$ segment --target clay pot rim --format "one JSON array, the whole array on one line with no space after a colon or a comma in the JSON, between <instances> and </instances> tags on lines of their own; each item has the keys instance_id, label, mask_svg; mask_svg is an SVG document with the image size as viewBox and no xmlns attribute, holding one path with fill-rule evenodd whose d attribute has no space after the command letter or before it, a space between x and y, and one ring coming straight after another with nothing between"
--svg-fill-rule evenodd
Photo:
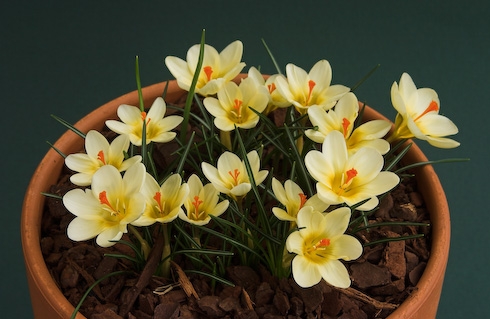
<instances>
[{"instance_id":1,"label":"clay pot rim","mask_svg":"<svg viewBox=\"0 0 490 319\"><path fill-rule=\"evenodd\" d=\"M64 162L63 158L54 150L50 149L40 163L33 175L26 192L22 209L21 228L21 238L32 303L37 302L33 299L39 296L34 293L32 285L46 288L41 293L45 300L61 314L69 318L74 308L63 295L49 273L40 249L40 232L41 218L45 197L40 193L48 191L47 187L55 183ZM435 286L444 276L449 252L450 230L449 210L446 198L439 179L430 164L417 168L416 175L421 192L431 213L431 218L436 215L440 218L431 221L432 227L432 237L431 256L428 261L426 268L417 286L417 290L398 307L388 318L405 318L407 314L412 313L421 307L424 302L428 299ZM78 129L84 132L94 128L98 129L102 128L106 119L111 118L116 118L117 107L121 104L138 105L138 95L136 90L110 101L90 113L75 124ZM154 98L161 95L168 82L168 92L166 100L175 100L186 93L179 88L175 80L172 81L158 83L143 88L143 95L145 99L145 105L151 105ZM83 139L71 131L66 131L53 146L68 154L75 152L83 148ZM417 145L413 144L411 149L406 158L408 162L428 160ZM367 120L375 118L387 118L367 106L364 115ZM84 319L84 315L78 314L76 319ZM430 202L426 199L433 197L435 201ZM243 78L247 74L241 74L237 79ZM434 306L436 312L438 298Z\"/></svg>"}]
</instances>

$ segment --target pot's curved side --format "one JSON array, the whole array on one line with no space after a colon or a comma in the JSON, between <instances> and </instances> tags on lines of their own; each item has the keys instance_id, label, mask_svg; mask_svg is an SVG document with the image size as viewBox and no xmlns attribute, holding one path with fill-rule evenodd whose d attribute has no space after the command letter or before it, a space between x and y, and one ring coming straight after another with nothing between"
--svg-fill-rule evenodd
<instances>
[{"instance_id":1,"label":"pot's curved side","mask_svg":"<svg viewBox=\"0 0 490 319\"><path fill-rule=\"evenodd\" d=\"M63 158L55 151L50 149L34 173L25 195L21 223L21 235L28 282L35 319L65 319L70 317L74 308L63 295L52 278L45 264L40 247L41 218L43 213L44 197L41 193L48 191L50 186L56 183L64 163ZM449 211L446 198L439 180L434 169L429 165L418 168L417 177L419 188L431 213L432 233L432 240L431 255L424 273L417 286L417 290L394 312L390 315L389 319L401 318L428 319L435 317L441 292L443 279L448 256L450 231ZM106 119L115 119L117 108L120 104L139 105L137 90L115 99L92 112L74 125L85 134L91 129L101 129ZM84 140L71 131L66 131L54 145L66 155L83 149ZM145 106L150 106L154 99L163 93L166 83L160 83L142 89L145 100ZM178 88L176 81L170 81L167 94L166 101L176 101L186 93ZM406 163L426 161L426 157L417 146L413 145L410 151L405 158ZM385 118L379 113L367 107L364 114L366 119ZM235 81L239 81L247 75L241 74ZM86 318L79 313L76 318L81 319Z\"/></svg>"},{"instance_id":2,"label":"pot's curved side","mask_svg":"<svg viewBox=\"0 0 490 319\"><path fill-rule=\"evenodd\" d=\"M445 193L438 177L432 165L425 165L415 169L415 175L417 182L417 186L424 199L426 206L430 213L431 225L432 242L429 260L421 278L416 286L416 291L399 306L387 319L401 318L420 319L428 319L435 318L441 294L444 277L448 259L450 242L450 220L449 209ZM405 164L421 162L426 162L428 159L416 144L412 144L410 151L406 154L403 160ZM366 108L364 115L367 120L386 118L376 111L370 108Z\"/></svg>"},{"instance_id":3,"label":"pot's curved side","mask_svg":"<svg viewBox=\"0 0 490 319\"><path fill-rule=\"evenodd\" d=\"M40 247L41 229L41 221L45 199L41 192L48 192L51 185L56 183L64 164L64 159L54 150L50 149L37 168L32 177L24 198L21 222L21 236L28 283L35 319L66 319L70 317L74 308L63 295L47 269ZM92 129L100 130L104 125L106 119L116 118L117 107L122 104L138 105L139 103L137 91L133 91L109 102L92 112L75 124L76 128L85 133ZM65 154L80 152L84 146L84 140L79 136L71 131L66 131L58 140L54 146ZM166 83L160 83L142 89L145 100L145 106L150 106L155 98L162 95ZM173 102L185 94L178 87L175 81L170 81L168 89L167 99ZM86 317L78 314L76 318L81 319Z\"/></svg>"}]
</instances>

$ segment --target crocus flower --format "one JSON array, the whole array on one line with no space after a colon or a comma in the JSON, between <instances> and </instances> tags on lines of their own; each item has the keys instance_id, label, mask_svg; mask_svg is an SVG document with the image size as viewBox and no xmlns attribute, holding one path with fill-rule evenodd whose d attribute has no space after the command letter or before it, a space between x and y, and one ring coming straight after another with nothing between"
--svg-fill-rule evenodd
<instances>
[{"instance_id":1,"label":"crocus flower","mask_svg":"<svg viewBox=\"0 0 490 319\"><path fill-rule=\"evenodd\" d=\"M132 165L141 161L141 156L137 155L124 160L124 152L127 152L130 142L129 137L125 135L121 135L115 138L110 144L102 134L95 130L91 130L86 134L85 141L85 146L86 154L82 153L70 154L65 159L65 163L68 168L78 173L74 174L70 177L70 181L76 185L81 186L87 186L91 184L93 174L100 168L105 165L113 165L120 173L126 170Z\"/></svg>"},{"instance_id":2,"label":"crocus flower","mask_svg":"<svg viewBox=\"0 0 490 319\"><path fill-rule=\"evenodd\" d=\"M269 101L267 107L263 113L268 114L274 110L278 108L288 107L292 104L282 96L277 89L276 81L279 76L286 79L284 75L280 74L276 74L272 75L265 80L263 76L255 67L250 67L248 74L248 78L252 79L256 84L258 86L262 86L266 88L268 92Z\"/></svg>"},{"instance_id":3,"label":"crocus flower","mask_svg":"<svg viewBox=\"0 0 490 319\"><path fill-rule=\"evenodd\" d=\"M391 90L391 97L393 106L398 112L395 121L395 127L393 135L388 138L392 141L398 139L405 139L415 137L422 140L426 140L430 144L436 147L443 148L453 148L459 146L459 142L453 140L445 137L457 133L458 129L454 123L445 116L439 115L440 103L437 93L433 89L427 88L421 88L417 89L412 79L407 73L403 73L401 77L399 85L394 81Z\"/></svg>"},{"instance_id":4,"label":"crocus flower","mask_svg":"<svg viewBox=\"0 0 490 319\"><path fill-rule=\"evenodd\" d=\"M331 205L346 203L347 205L352 206L365 200L369 200L356 209L363 210L370 210L376 207L379 201L377 196L390 190L399 183L399 177L392 172L382 171L384 163L382 155L373 148L363 147L351 156L348 155L347 148L343 135L338 131L333 131L326 136L322 148L322 152L313 150L307 153L305 157L305 165L308 171L317 182L316 186L318 195L320 199Z\"/></svg>"},{"instance_id":5,"label":"crocus flower","mask_svg":"<svg viewBox=\"0 0 490 319\"><path fill-rule=\"evenodd\" d=\"M137 146L142 146L143 126L143 121L146 121L146 144L153 142L165 143L171 141L176 136L176 132L169 132L182 122L183 117L174 115L164 117L166 110L166 105L162 97L158 97L154 102L148 112L141 112L138 107L123 104L118 107L117 114L122 121L110 120L106 121L106 125L113 131L119 134L124 134L129 136L131 143Z\"/></svg>"},{"instance_id":6,"label":"crocus flower","mask_svg":"<svg viewBox=\"0 0 490 319\"><path fill-rule=\"evenodd\" d=\"M329 205L320 200L316 194L309 198L304 193L300 187L296 183L291 180L286 180L283 186L276 178L272 178L272 189L275 196L285 209L278 207L272 208L272 212L278 219L295 223L296 221L299 210L305 206L312 206L314 210L322 212L327 209Z\"/></svg>"},{"instance_id":7,"label":"crocus flower","mask_svg":"<svg viewBox=\"0 0 490 319\"><path fill-rule=\"evenodd\" d=\"M235 200L247 194L251 189L251 182L248 175L245 164L238 156L233 153L226 151L218 158L217 164L217 168L208 163L204 162L202 164L202 169L203 173L219 192L229 195ZM252 171L254 180L257 185L264 181L268 174L268 170L260 170L260 159L257 151L251 151L246 155Z\"/></svg>"},{"instance_id":8,"label":"crocus flower","mask_svg":"<svg viewBox=\"0 0 490 319\"><path fill-rule=\"evenodd\" d=\"M189 178L187 183L189 187L189 193L184 204L186 212L182 211L180 212L179 217L183 220L195 225L203 225L208 224L211 219L211 215L218 217L225 212L229 205L229 201L225 200L218 203L219 199L219 193L214 186L210 183L203 186L202 182L197 175L193 174Z\"/></svg>"},{"instance_id":9,"label":"crocus flower","mask_svg":"<svg viewBox=\"0 0 490 319\"><path fill-rule=\"evenodd\" d=\"M311 69L309 73L293 64L287 64L286 69L287 82L284 78L278 77L276 80L277 89L281 95L293 105L300 114L306 114L308 107L314 105L318 105L327 110L333 107L340 98L351 89L342 85L331 85L332 75L331 67L328 61L324 60L319 60Z\"/></svg>"},{"instance_id":10,"label":"crocus flower","mask_svg":"<svg viewBox=\"0 0 490 319\"><path fill-rule=\"evenodd\" d=\"M182 184L182 179L179 174L170 175L161 186L159 184L151 175L147 173L146 178L141 191L146 201L146 208L141 217L132 223L134 226L148 226L158 222L163 224L173 221L182 211L182 206L189 192L188 184Z\"/></svg>"},{"instance_id":11,"label":"crocus flower","mask_svg":"<svg viewBox=\"0 0 490 319\"><path fill-rule=\"evenodd\" d=\"M349 92L342 97L335 106L335 109L331 109L326 112L321 106L311 106L308 110L308 116L312 125L317 127L317 129L309 129L304 132L311 140L318 143L322 143L327 135L332 131L340 131L343 135L346 141L349 154L354 154L360 147L372 147L382 154L386 154L390 150L390 145L383 137L387 134L391 127L391 123L383 120L372 120L360 125L354 130L354 125L358 115L359 107L358 101L356 97L353 93Z\"/></svg>"},{"instance_id":12,"label":"crocus flower","mask_svg":"<svg viewBox=\"0 0 490 319\"><path fill-rule=\"evenodd\" d=\"M231 43L219 53L215 48L209 45L205 44L202 68L196 85L195 92L203 96L207 96L215 94L223 85L236 77L245 66L245 62L241 62L243 51L243 46L242 42L237 40ZM191 47L187 53L187 62L175 56L169 56L165 58L165 64L174 77L175 77L180 88L184 90L189 91L199 58L200 46L198 44Z\"/></svg>"},{"instance_id":13,"label":"crocus flower","mask_svg":"<svg viewBox=\"0 0 490 319\"><path fill-rule=\"evenodd\" d=\"M350 286L351 282L347 269L339 260L340 259L347 261L356 259L362 254L362 247L359 241L355 238L349 235L344 234L348 226L351 214L350 209L346 207L339 208L326 214L315 211L313 207L306 206L298 212L297 220L298 230L290 234L286 241L286 247L289 252L296 254L292 261L292 271L293 277L298 285L305 288L310 287L320 282L322 278L331 285L342 288L346 288Z\"/></svg>"},{"instance_id":14,"label":"crocus flower","mask_svg":"<svg viewBox=\"0 0 490 319\"><path fill-rule=\"evenodd\" d=\"M245 78L239 85L233 82L226 83L217 93L217 98L211 97L206 97L203 102L205 107L215 118L214 122L216 127L223 131L231 131L238 127L248 129L255 127L259 120L259 116L252 109L260 113L267 107L268 99L267 90L263 87L256 86L252 79Z\"/></svg>"},{"instance_id":15,"label":"crocus flower","mask_svg":"<svg viewBox=\"0 0 490 319\"><path fill-rule=\"evenodd\" d=\"M108 165L102 167L93 175L91 189L75 189L68 192L63 196L63 203L68 210L76 216L68 226L67 233L69 238L76 241L82 241L97 237L96 241L99 246L106 247L111 246L127 232L127 225L138 219L143 212L146 205L144 197L140 191L145 177L145 166L141 163L137 163L129 168L122 177L120 173L115 167Z\"/></svg>"}]
</instances>

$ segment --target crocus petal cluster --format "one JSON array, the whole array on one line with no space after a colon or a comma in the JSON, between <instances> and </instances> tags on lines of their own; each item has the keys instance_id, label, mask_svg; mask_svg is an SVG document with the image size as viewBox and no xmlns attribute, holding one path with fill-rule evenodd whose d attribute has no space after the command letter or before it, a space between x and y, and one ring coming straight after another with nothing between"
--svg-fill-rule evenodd
<instances>
[{"instance_id":1,"label":"crocus petal cluster","mask_svg":"<svg viewBox=\"0 0 490 319\"><path fill-rule=\"evenodd\" d=\"M320 60L314 65L308 73L301 68L293 64L286 65L286 74L287 80L278 76L276 80L277 89L282 96L289 102L294 105L297 111L301 114L306 114L308 107L314 105L318 105L327 110L333 107L340 98L350 90L348 87L341 85L331 85L332 75L331 67L328 61L324 60Z\"/></svg>"},{"instance_id":2,"label":"crocus petal cluster","mask_svg":"<svg viewBox=\"0 0 490 319\"><path fill-rule=\"evenodd\" d=\"M187 183L189 187L189 193L184 203L184 205L186 212L182 211L179 215L181 219L192 224L201 226L209 223L211 219L210 215L217 217L225 212L229 205L229 200L224 200L219 203L219 193L211 183L204 185L203 184L197 175L193 174L189 178Z\"/></svg>"},{"instance_id":3,"label":"crocus petal cluster","mask_svg":"<svg viewBox=\"0 0 490 319\"><path fill-rule=\"evenodd\" d=\"M86 134L85 141L85 147L86 153L69 154L65 159L65 163L68 168L76 172L70 177L70 181L74 184L80 186L87 186L91 184L94 173L100 168L105 165L113 165L120 173L126 170L131 166L141 161L141 156L137 155L125 160L124 153L128 150L130 142L129 137L125 135L121 135L115 138L110 144L102 134L95 130L91 130Z\"/></svg>"},{"instance_id":4,"label":"crocus petal cluster","mask_svg":"<svg viewBox=\"0 0 490 319\"><path fill-rule=\"evenodd\" d=\"M377 196L390 190L399 183L399 177L392 172L382 171L384 163L382 155L373 148L363 147L351 156L349 156L343 135L338 131L333 131L326 136L322 148L322 152L313 150L307 153L305 157L305 165L308 171L317 182L316 186L318 195L320 199L331 205L340 204L344 203L350 206L356 205L365 200L369 200L356 209L363 210L370 210L376 207L379 202Z\"/></svg>"},{"instance_id":5,"label":"crocus petal cluster","mask_svg":"<svg viewBox=\"0 0 490 319\"><path fill-rule=\"evenodd\" d=\"M291 180L286 180L283 186L276 178L272 178L272 189L276 198L285 208L276 207L272 208L273 214L279 219L285 221L296 222L298 211L305 206L311 206L314 210L323 212L327 209L329 205L319 199L318 195L315 195L309 198L304 193L300 187L296 183Z\"/></svg>"},{"instance_id":6,"label":"crocus petal cluster","mask_svg":"<svg viewBox=\"0 0 490 319\"><path fill-rule=\"evenodd\" d=\"M234 79L241 71L245 67L245 63L241 62L243 51L243 46L242 42L237 40L231 43L219 53L215 48L205 43L202 67L199 74L198 81L196 85L195 92L203 96L207 96L215 94L226 83ZM165 58L165 63L171 74L175 77L180 88L189 92L199 59L200 45L194 45L187 51L187 61L174 56L169 56Z\"/></svg>"},{"instance_id":7,"label":"crocus petal cluster","mask_svg":"<svg viewBox=\"0 0 490 319\"><path fill-rule=\"evenodd\" d=\"M276 74L269 76L266 80L264 77L255 67L250 67L248 74L248 78L252 79L256 84L256 85L265 87L267 89L269 100L267 107L263 113L268 114L278 108L282 108L287 107L292 104L282 96L277 89L276 81L279 76L285 80L286 80L285 76L281 74Z\"/></svg>"},{"instance_id":8,"label":"crocus petal cluster","mask_svg":"<svg viewBox=\"0 0 490 319\"><path fill-rule=\"evenodd\" d=\"M259 120L259 116L252 109L260 113L267 107L268 101L268 94L265 87L257 86L252 79L246 78L238 85L232 81L227 83L217 92L217 98L211 97L206 97L203 102L206 109L210 113L215 117L214 123L217 128L223 131L231 131L238 127L248 129L255 127Z\"/></svg>"},{"instance_id":9,"label":"crocus petal cluster","mask_svg":"<svg viewBox=\"0 0 490 319\"><path fill-rule=\"evenodd\" d=\"M326 214L316 211L310 206L306 206L298 212L297 220L298 230L290 234L286 241L286 247L289 252L296 254L292 261L292 271L293 277L298 285L305 288L310 287L320 282L322 278L331 285L342 288L346 288L350 286L351 282L347 269L339 260L340 259L347 261L357 259L362 253L362 245L356 238L349 235L344 234L349 224L351 213L349 208L345 207L339 208Z\"/></svg>"},{"instance_id":10,"label":"crocus petal cluster","mask_svg":"<svg viewBox=\"0 0 490 319\"><path fill-rule=\"evenodd\" d=\"M169 176L161 186L159 184L148 172L141 191L146 201L146 207L141 217L131 223L136 226L148 226L158 222L163 224L168 223L177 218L182 211L182 206L189 192L188 184L182 184L182 179L179 174L173 174Z\"/></svg>"},{"instance_id":11,"label":"crocus petal cluster","mask_svg":"<svg viewBox=\"0 0 490 319\"><path fill-rule=\"evenodd\" d=\"M306 130L305 133L310 139L318 143L322 143L327 135L332 131L340 131L343 135L346 141L349 153L352 154L362 147L372 147L382 154L386 154L390 150L390 145L383 137L387 134L391 127L391 123L383 120L372 120L360 125L354 130L354 125L359 113L359 104L357 98L353 93L350 92L341 97L334 109L326 111L321 106L311 106L308 110L308 114L310 121L316 128Z\"/></svg>"},{"instance_id":12,"label":"crocus petal cluster","mask_svg":"<svg viewBox=\"0 0 490 319\"><path fill-rule=\"evenodd\" d=\"M102 167L93 175L91 189L75 189L68 192L63 196L63 203L68 210L76 216L68 226L67 233L69 238L76 241L82 241L97 237L96 241L99 246L106 247L111 246L127 232L127 225L139 218L145 209L146 203L143 195L140 191L145 178L145 168L143 164L137 163L129 168L122 177L120 172L115 167L108 165Z\"/></svg>"},{"instance_id":13,"label":"crocus petal cluster","mask_svg":"<svg viewBox=\"0 0 490 319\"><path fill-rule=\"evenodd\" d=\"M148 113L142 111L137 107L123 104L118 107L117 114L121 121L111 120L106 121L106 125L113 131L119 134L128 135L131 143L137 146L142 146L143 128L143 123L146 122L146 144L153 142L165 143L170 141L176 137L176 132L169 132L179 125L183 119L181 116L173 115L165 117L166 105L162 97L158 97L153 103Z\"/></svg>"},{"instance_id":14,"label":"crocus petal cluster","mask_svg":"<svg viewBox=\"0 0 490 319\"><path fill-rule=\"evenodd\" d=\"M453 148L459 146L460 143L446 137L458 133L458 128L451 120L446 117L439 114L440 106L440 102L437 94L433 89L427 88L421 88L417 89L412 79L407 73L403 73L400 80L400 83L394 82L391 89L391 98L393 106L398 112L395 121L395 128L392 139L403 139L415 137L422 140L426 140L430 144L436 147L443 148Z\"/></svg>"},{"instance_id":15,"label":"crocus petal cluster","mask_svg":"<svg viewBox=\"0 0 490 319\"><path fill-rule=\"evenodd\" d=\"M202 163L202 169L203 173L219 192L229 195L235 200L247 194L251 189L251 182L244 162L236 154L226 151L218 158L217 167L205 162ZM268 174L268 170L260 170L260 159L257 151L252 151L247 154L247 159L251 168L254 181L257 185L264 181Z\"/></svg>"}]
</instances>

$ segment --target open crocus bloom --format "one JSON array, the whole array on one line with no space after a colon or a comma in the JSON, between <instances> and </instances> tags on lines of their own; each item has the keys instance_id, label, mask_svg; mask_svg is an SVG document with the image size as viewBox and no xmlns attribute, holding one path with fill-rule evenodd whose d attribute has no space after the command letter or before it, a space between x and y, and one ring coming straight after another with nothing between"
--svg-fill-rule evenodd
<instances>
[{"instance_id":1,"label":"open crocus bloom","mask_svg":"<svg viewBox=\"0 0 490 319\"><path fill-rule=\"evenodd\" d=\"M207 96L215 94L225 83L234 79L241 71L245 67L245 63L241 61L243 50L243 46L242 42L237 40L230 44L219 53L214 47L206 44L204 48L204 53L202 66L196 86L195 92L203 96ZM174 77L175 77L180 88L184 90L189 91L192 81L199 59L200 45L194 45L187 51L187 62L175 56L168 56L165 60L165 64Z\"/></svg>"},{"instance_id":2,"label":"open crocus bloom","mask_svg":"<svg viewBox=\"0 0 490 319\"><path fill-rule=\"evenodd\" d=\"M266 110L262 113L268 114L277 108L281 108L290 106L292 104L281 95L277 89L276 81L279 76L286 80L285 76L281 74L276 74L272 75L265 80L263 76L255 67L250 67L248 74L248 78L252 79L257 85L265 87L268 91L269 101Z\"/></svg>"},{"instance_id":3,"label":"open crocus bloom","mask_svg":"<svg viewBox=\"0 0 490 319\"><path fill-rule=\"evenodd\" d=\"M219 193L214 186L210 183L203 186L202 182L197 175L193 174L189 178L187 183L189 187L189 193L184 204L186 212L181 211L179 217L183 220L195 225L199 225L200 226L208 224L211 219L210 215L219 216L225 212L229 205L229 201L225 200L218 203L219 199Z\"/></svg>"},{"instance_id":4,"label":"open crocus bloom","mask_svg":"<svg viewBox=\"0 0 490 319\"><path fill-rule=\"evenodd\" d=\"M417 89L412 79L407 73L403 73L401 77L399 85L394 81L391 90L391 97L393 106L398 112L395 121L395 129L393 135L389 137L392 140L399 139L403 139L415 137L422 140L426 140L430 144L436 147L443 148L453 148L459 146L459 143L451 139L444 137L458 133L458 129L454 123L444 116L439 115L440 103L437 93L433 89L427 88L423 88Z\"/></svg>"},{"instance_id":5,"label":"open crocus bloom","mask_svg":"<svg viewBox=\"0 0 490 319\"><path fill-rule=\"evenodd\" d=\"M252 109L260 113L267 107L268 101L268 95L265 87L257 86L251 78L243 79L239 86L233 82L226 83L217 93L217 98L211 97L205 98L203 102L207 111L215 117L214 123L217 128L223 131L231 131L238 127L248 129L255 127L259 120L259 116Z\"/></svg>"},{"instance_id":6,"label":"open crocus bloom","mask_svg":"<svg viewBox=\"0 0 490 319\"><path fill-rule=\"evenodd\" d=\"M331 85L332 75L331 67L328 61L324 60L319 60L311 69L309 73L293 64L286 65L286 72L287 80L281 77L276 78L277 88L280 94L284 96L286 100L295 106L296 110L301 114L306 114L308 107L314 105L318 105L327 110L333 107L340 98L350 90L348 87L341 85Z\"/></svg>"},{"instance_id":7,"label":"open crocus bloom","mask_svg":"<svg viewBox=\"0 0 490 319\"><path fill-rule=\"evenodd\" d=\"M174 174L168 177L161 186L158 183L151 175L147 173L146 178L141 191L146 201L146 208L141 217L131 223L136 226L148 226L154 224L155 222L164 223L168 223L174 220L182 210L182 206L189 191L187 184L182 184L182 179L179 174Z\"/></svg>"},{"instance_id":8,"label":"open crocus bloom","mask_svg":"<svg viewBox=\"0 0 490 319\"><path fill-rule=\"evenodd\" d=\"M298 212L297 220L298 230L290 234L286 241L286 247L289 252L296 254L292 261L292 272L294 279L298 285L305 288L310 287L320 282L322 278L330 284L337 287L346 288L350 286L351 281L347 269L338 259L342 259L347 261L356 259L362 254L362 245L357 239L349 235L344 234L349 224L351 213L349 208L345 207L339 208L326 214L316 211L310 206L306 206Z\"/></svg>"},{"instance_id":9,"label":"open crocus bloom","mask_svg":"<svg viewBox=\"0 0 490 319\"><path fill-rule=\"evenodd\" d=\"M217 167L214 167L208 163L204 162L202 164L202 169L203 173L219 192L226 194L235 199L245 196L251 189L251 182L244 163L238 156L233 153L226 151L219 158L217 162ZM251 151L246 155L252 171L254 182L258 185L264 181L268 174L267 170L260 170L260 159L257 151Z\"/></svg>"},{"instance_id":10,"label":"open crocus bloom","mask_svg":"<svg viewBox=\"0 0 490 319\"><path fill-rule=\"evenodd\" d=\"M141 161L141 156L137 155L124 160L124 152L127 152L130 142L129 137L125 135L121 135L115 138L110 144L102 134L95 130L91 130L86 134L85 141L85 146L86 154L82 153L70 154L65 159L65 163L68 168L78 173L74 174L70 177L70 181L76 185L81 186L87 186L91 184L93 174L100 168L105 165L113 165L120 173L126 170L132 165Z\"/></svg>"},{"instance_id":11,"label":"open crocus bloom","mask_svg":"<svg viewBox=\"0 0 490 319\"><path fill-rule=\"evenodd\" d=\"M91 189L75 189L68 192L63 196L63 203L67 209L77 217L70 222L67 232L69 238L76 241L84 241L97 236L96 243L103 247L111 246L127 232L127 225L138 219L143 212L146 205L144 197L140 192L145 176L145 167L141 162L129 167L123 177L115 167L108 165L101 167L93 176Z\"/></svg>"},{"instance_id":12,"label":"open crocus bloom","mask_svg":"<svg viewBox=\"0 0 490 319\"><path fill-rule=\"evenodd\" d=\"M322 146L322 152L316 151L311 151L306 154L305 163L308 171L317 182L316 187L320 199L332 205L345 203L351 207L365 200L370 199L356 209L361 210L370 210L376 207L379 201L377 196L390 190L399 183L399 177L392 172L382 171L384 163L383 156L373 148L363 147L350 157L348 154L344 136L338 131L333 131L327 135Z\"/></svg>"},{"instance_id":13,"label":"open crocus bloom","mask_svg":"<svg viewBox=\"0 0 490 319\"><path fill-rule=\"evenodd\" d=\"M318 143L322 143L327 135L332 131L340 131L343 135L346 141L349 154L352 154L362 147L370 147L375 149L382 154L386 154L390 148L389 143L382 138L387 134L391 127L391 123L383 120L372 120L360 125L354 130L354 125L359 113L359 106L357 98L353 93L349 92L340 99L333 109L326 111L321 106L311 106L308 110L309 118L313 126L317 126L317 129L309 129L304 132L310 139Z\"/></svg>"},{"instance_id":14,"label":"open crocus bloom","mask_svg":"<svg viewBox=\"0 0 490 319\"><path fill-rule=\"evenodd\" d=\"M316 194L310 198L308 198L297 184L291 180L286 180L283 186L276 178L272 178L272 189L277 199L285 208L276 207L272 208L273 214L279 219L285 221L296 222L298 211L305 206L311 206L317 211L323 211L327 209L329 205L320 200Z\"/></svg>"},{"instance_id":15,"label":"open crocus bloom","mask_svg":"<svg viewBox=\"0 0 490 319\"><path fill-rule=\"evenodd\" d=\"M118 107L117 114L122 122L111 120L106 121L106 125L113 131L119 134L128 135L132 144L138 146L142 146L143 126L143 121L146 121L146 144L153 142L165 143L170 141L176 137L176 132L169 132L176 127L182 122L183 118L180 116L173 115L165 117L166 105L162 97L158 97L154 102L148 112L143 112L137 107L123 104Z\"/></svg>"}]
</instances>

